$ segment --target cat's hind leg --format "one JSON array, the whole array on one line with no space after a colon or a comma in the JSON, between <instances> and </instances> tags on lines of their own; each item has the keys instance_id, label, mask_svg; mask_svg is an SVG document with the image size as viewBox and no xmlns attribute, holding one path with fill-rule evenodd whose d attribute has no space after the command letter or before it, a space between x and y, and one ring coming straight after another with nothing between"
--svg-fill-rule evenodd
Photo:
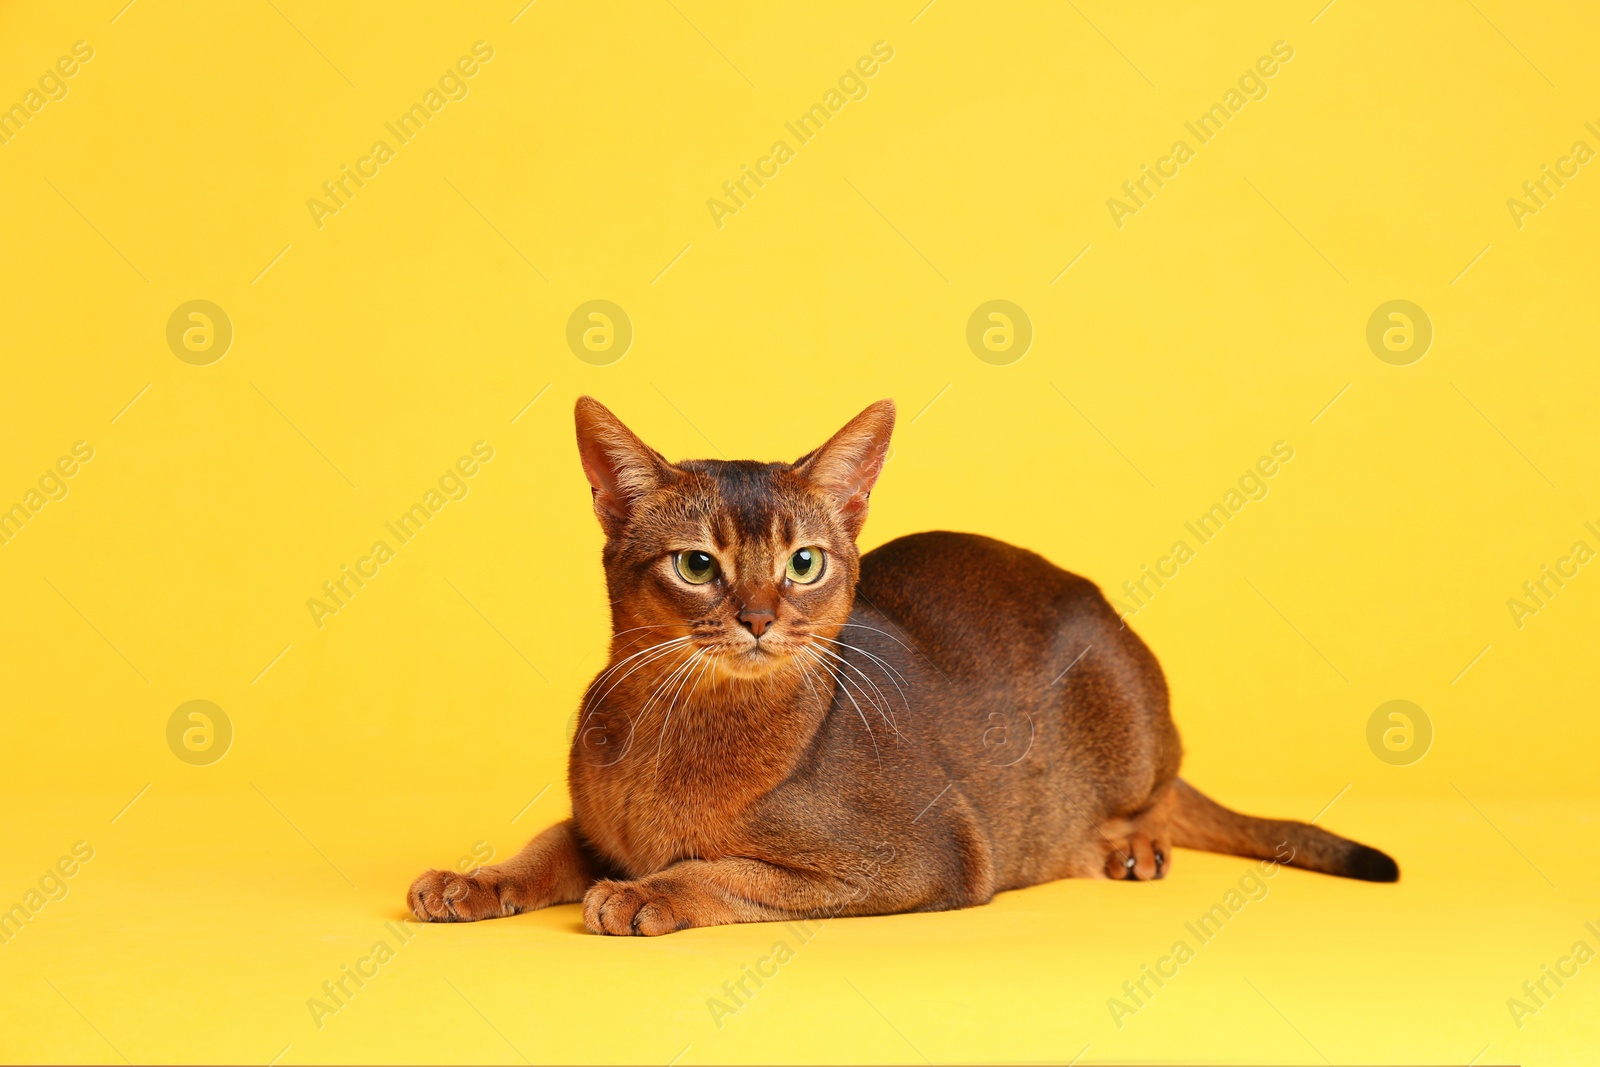
<instances>
[{"instance_id":1,"label":"cat's hind leg","mask_svg":"<svg viewBox=\"0 0 1600 1067\"><path fill-rule=\"evenodd\" d=\"M1144 881L1164 878L1171 869L1173 850L1173 834L1172 817L1175 800L1169 787L1155 804L1136 814L1107 820L1099 828L1099 845L1104 854L1104 876L1110 879Z\"/></svg>"}]
</instances>

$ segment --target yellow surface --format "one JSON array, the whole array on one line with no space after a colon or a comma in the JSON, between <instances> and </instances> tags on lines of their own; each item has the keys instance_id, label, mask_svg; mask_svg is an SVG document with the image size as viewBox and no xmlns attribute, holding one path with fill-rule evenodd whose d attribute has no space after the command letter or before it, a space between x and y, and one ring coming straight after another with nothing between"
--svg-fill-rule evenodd
<instances>
[{"instance_id":1,"label":"yellow surface","mask_svg":"<svg viewBox=\"0 0 1600 1067\"><path fill-rule=\"evenodd\" d=\"M976 1061L1584 1062L1600 1040L1600 964L1588 963L1520 1021L1506 1004L1583 942L1600 949L1594 753L1600 533L1594 342L1600 105L1593 13L1504 3L1242 5L1185 15L1109 4L724 7L682 0L605 9L563 1L331 9L295 0L220 5L109 1L0 8L0 103L38 104L0 146L4 222L0 506L22 503L26 522L0 545L0 904L38 912L0 947L0 1059L23 1061ZM780 926L727 927L635 942L582 934L576 908L413 933L384 963L366 963L421 868L507 853L562 812L566 724L606 645L598 535L571 440L570 402L596 394L666 454L795 458L874 398L895 396L903 416L864 540L940 526L976 530L1035 548L1115 592L1153 565L1280 440L1294 453L1133 619L1169 671L1192 782L1250 810L1320 820L1397 855L1405 878L1391 888L1282 871L1120 1028L1108 1004L1250 872L1246 861L1184 853L1160 885L1054 883L963 913L831 921L804 944ZM1435 335L1421 361L1391 366L1367 347L1368 318L1392 299L1421 306ZM591 299L625 308L634 338L620 362L568 349L568 317ZM1034 337L1019 362L968 349L968 317L991 299L1022 307ZM168 347L168 319L195 299L221 307L234 333L226 355ZM1186 130L1282 40L1292 54L1207 144ZM1388 752L1367 723L1391 699L1419 705L1433 738L1422 760ZM881 41L893 51L806 144L786 130ZM740 1011L715 1019L707 1001L790 938L794 954ZM1106 206L1146 164L1178 169L1134 214ZM220 707L232 746L207 766L206 723L173 712L194 699ZM307 1007L348 964L376 970L335 1013ZM777 171L733 213L707 207L747 165ZM435 515L404 545L385 528L443 480ZM307 607L349 564L373 576L335 612ZM1533 211L1507 205L1549 165L1577 172ZM336 213L307 207L348 164L370 174ZM419 134L387 131L464 57ZM1513 612L1544 565L1568 568L1566 584ZM1161 163L1180 138L1193 158Z\"/></svg>"}]
</instances>

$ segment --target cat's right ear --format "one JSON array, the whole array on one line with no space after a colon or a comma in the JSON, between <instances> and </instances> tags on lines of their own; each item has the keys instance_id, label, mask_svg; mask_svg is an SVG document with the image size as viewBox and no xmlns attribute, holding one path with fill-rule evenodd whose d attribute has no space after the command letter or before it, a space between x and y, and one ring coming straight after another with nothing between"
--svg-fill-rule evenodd
<instances>
[{"instance_id":1,"label":"cat's right ear","mask_svg":"<svg viewBox=\"0 0 1600 1067\"><path fill-rule=\"evenodd\" d=\"M661 455L650 448L601 403L589 396L580 396L576 402L575 417L579 453L586 477L591 486L594 510L607 537L615 536L626 524L634 506L641 497L662 485L668 476L670 465Z\"/></svg>"},{"instance_id":2,"label":"cat's right ear","mask_svg":"<svg viewBox=\"0 0 1600 1067\"><path fill-rule=\"evenodd\" d=\"M858 535L864 523L870 494L886 460L896 415L894 401L885 399L871 405L855 417L821 447L796 461L795 470L823 490L831 499L852 538Z\"/></svg>"}]
</instances>

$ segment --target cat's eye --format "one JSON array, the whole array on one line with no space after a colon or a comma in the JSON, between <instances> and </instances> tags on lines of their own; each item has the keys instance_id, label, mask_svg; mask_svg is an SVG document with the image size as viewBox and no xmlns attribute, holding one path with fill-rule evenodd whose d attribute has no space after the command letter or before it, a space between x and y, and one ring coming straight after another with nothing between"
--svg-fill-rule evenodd
<instances>
[{"instance_id":1,"label":"cat's eye","mask_svg":"<svg viewBox=\"0 0 1600 1067\"><path fill-rule=\"evenodd\" d=\"M710 582L717 576L718 570L716 559L708 553L697 550L677 552L674 557L675 568L680 576L687 582L694 585L702 585Z\"/></svg>"},{"instance_id":2,"label":"cat's eye","mask_svg":"<svg viewBox=\"0 0 1600 1067\"><path fill-rule=\"evenodd\" d=\"M821 576L824 566L824 554L821 548L809 546L798 550L790 557L786 566L786 576L795 583L806 584L814 582Z\"/></svg>"}]
</instances>

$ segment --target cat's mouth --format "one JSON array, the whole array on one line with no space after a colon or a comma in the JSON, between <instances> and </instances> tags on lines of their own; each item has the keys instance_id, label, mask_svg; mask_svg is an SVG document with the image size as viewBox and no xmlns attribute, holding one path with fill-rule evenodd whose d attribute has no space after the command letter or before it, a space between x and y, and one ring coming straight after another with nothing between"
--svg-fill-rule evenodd
<instances>
[{"instance_id":1,"label":"cat's mouth","mask_svg":"<svg viewBox=\"0 0 1600 1067\"><path fill-rule=\"evenodd\" d=\"M781 640L763 639L738 642L719 642L715 647L719 667L726 673L737 677L752 678L765 675L787 663L791 657L791 652Z\"/></svg>"},{"instance_id":2,"label":"cat's mouth","mask_svg":"<svg viewBox=\"0 0 1600 1067\"><path fill-rule=\"evenodd\" d=\"M745 663L774 663L786 657L778 646L778 642L769 639L742 643L733 651L733 657Z\"/></svg>"}]
</instances>

